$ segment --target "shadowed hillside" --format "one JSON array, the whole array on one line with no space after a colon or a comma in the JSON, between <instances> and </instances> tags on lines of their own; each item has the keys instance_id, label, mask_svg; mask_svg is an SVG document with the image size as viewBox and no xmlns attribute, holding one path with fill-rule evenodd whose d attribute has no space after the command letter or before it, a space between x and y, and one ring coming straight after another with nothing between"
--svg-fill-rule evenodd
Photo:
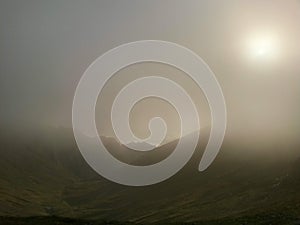
<instances>
[{"instance_id":1,"label":"shadowed hillside","mask_svg":"<svg viewBox=\"0 0 300 225\"><path fill-rule=\"evenodd\" d=\"M37 134L31 134L19 136L12 133L1 135L0 166L0 214L5 224L27 224L12 217L44 216L33 220L46 220L47 216L53 216L79 218L86 220L101 221L129 221L133 223L175 223L179 221L191 222L196 221L206 221L206 224L219 224L220 220L224 224L243 224L242 221L250 221L246 224L261 224L282 221L295 223L300 217L300 174L299 161L284 158L268 157L264 153L260 155L243 157L230 151L233 147L229 141L225 141L222 149L216 160L209 169L201 173L197 169L205 144L206 137L202 141L192 159L180 172L168 180L155 185L144 187L129 187L113 183L96 174L85 162L77 149L71 130L65 129L54 130L50 129ZM116 142L113 138L102 137L103 141L109 148L113 148L112 154L124 161L129 161L135 164L147 164L168 156L176 144L176 140L156 149L157 153L147 157L135 153L125 154L127 158L122 158L125 147ZM68 224L65 220L55 224ZM75 224L85 224L79 220ZM54 217L49 221L61 219Z\"/></svg>"}]
</instances>

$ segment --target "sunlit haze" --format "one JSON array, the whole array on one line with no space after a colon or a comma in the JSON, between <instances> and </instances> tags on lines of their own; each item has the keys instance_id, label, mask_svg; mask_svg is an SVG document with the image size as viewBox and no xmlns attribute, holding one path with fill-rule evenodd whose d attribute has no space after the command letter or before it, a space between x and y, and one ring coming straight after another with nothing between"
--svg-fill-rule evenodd
<instances>
[{"instance_id":1,"label":"sunlit haze","mask_svg":"<svg viewBox=\"0 0 300 225\"><path fill-rule=\"evenodd\" d=\"M179 1L123 2L95 2L88 4L81 2L34 2L34 7L28 2L3 2L1 9L1 79L1 127L20 127L24 130L30 130L39 126L66 127L71 128L71 108L76 85L89 64L106 51L121 44L137 40L150 39L171 41L187 47L202 57L214 72L223 90L228 112L227 138L237 138L239 142L270 143L288 140L293 143L298 143L298 135L300 131L299 108L300 72L299 61L300 43L300 1L214 1L191 1L187 3ZM202 118L201 127L208 127L210 123L209 112L204 98L189 79L184 78L184 74L172 75L172 71L159 65L145 67L141 65L136 71L130 69L118 72L125 74L122 78L110 80L114 83L103 91L109 96L115 95L121 86L135 78L154 71L169 77L175 77L175 81L183 83L196 102ZM151 107L137 107L133 112L137 119L132 118L132 129L136 131L138 136L147 136L147 124L150 117L160 114L165 114L170 125L167 136L170 140L176 138L178 129L178 120L170 107L164 107L164 113L149 99ZM104 127L101 132L106 136L112 136L107 117L97 119ZM105 100L105 104L97 105L98 113L107 115L112 97ZM169 118L175 118L172 123Z\"/></svg>"}]
</instances>

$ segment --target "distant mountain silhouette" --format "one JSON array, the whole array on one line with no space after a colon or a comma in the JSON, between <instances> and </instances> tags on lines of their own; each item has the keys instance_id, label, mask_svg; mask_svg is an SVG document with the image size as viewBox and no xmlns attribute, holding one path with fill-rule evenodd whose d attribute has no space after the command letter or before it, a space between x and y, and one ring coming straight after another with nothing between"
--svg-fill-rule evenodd
<instances>
[{"instance_id":1,"label":"distant mountain silhouette","mask_svg":"<svg viewBox=\"0 0 300 225\"><path fill-rule=\"evenodd\" d=\"M278 158L270 158L258 156L244 157L232 153L235 147L230 141L225 140L220 153L213 164L206 171L199 173L197 168L207 141L209 130L203 131L196 151L192 159L178 174L163 182L155 185L144 187L129 187L113 183L103 178L92 170L83 159L76 145L71 129L58 128L45 130L38 133L19 136L13 133L1 135L0 164L0 216L28 216L51 215L82 218L103 219L138 222L177 221L190 221L216 219L229 217L233 218L261 213L265 214L278 212L291 215L300 216L300 172L299 161L290 161ZM101 137L104 144L115 157L123 161L138 165L146 165L161 160L169 155L177 144L177 139L146 153L142 153L128 149L113 138Z\"/></svg>"}]
</instances>

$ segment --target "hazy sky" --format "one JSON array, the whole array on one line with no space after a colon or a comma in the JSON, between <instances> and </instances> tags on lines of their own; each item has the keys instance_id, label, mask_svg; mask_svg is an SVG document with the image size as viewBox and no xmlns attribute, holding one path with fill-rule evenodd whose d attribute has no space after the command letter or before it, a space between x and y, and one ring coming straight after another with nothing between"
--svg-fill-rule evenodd
<instances>
[{"instance_id":1,"label":"hazy sky","mask_svg":"<svg viewBox=\"0 0 300 225\"><path fill-rule=\"evenodd\" d=\"M1 0L0 7L0 126L31 127L39 125L63 126L71 127L71 109L74 92L80 77L91 62L108 50L121 44L133 41L147 39L155 39L175 42L191 49L204 59L217 76L225 96L228 112L228 128L227 135L237 137L246 141L254 137L258 140L285 140L297 142L300 131L300 9L300 1L274 0L265 1L257 0L234 0L180 1L77 1L73 0L31 1ZM197 90L192 97L197 98ZM188 85L192 90L194 85Z\"/></svg>"}]
</instances>

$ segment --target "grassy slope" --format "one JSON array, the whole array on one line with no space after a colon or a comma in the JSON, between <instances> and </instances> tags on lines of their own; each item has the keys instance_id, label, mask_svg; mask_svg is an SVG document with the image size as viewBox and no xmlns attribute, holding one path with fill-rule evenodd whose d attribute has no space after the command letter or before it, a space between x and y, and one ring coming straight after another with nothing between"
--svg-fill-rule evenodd
<instances>
[{"instance_id":1,"label":"grassy slope","mask_svg":"<svg viewBox=\"0 0 300 225\"><path fill-rule=\"evenodd\" d=\"M225 146L220 155L209 170L202 173L197 173L197 163L201 154L201 150L193 159L180 173L165 182L149 187L126 187L112 183L100 177L91 170L82 159L70 134L66 131L61 131L47 137L31 142L18 137L16 143L7 138L1 140L2 144L0 162L0 216L49 216L54 215L68 217L75 217L100 220L104 219L126 221L137 223L148 223L185 221L189 222L205 220L205 224L219 224L220 220L224 224L241 224L248 220L246 224L272 224L275 220L281 224L293 222L300 218L299 166L274 160L242 159L228 153L229 145ZM17 219L4 217L1 224L10 224L9 220L15 221L11 224L23 224ZM37 217L29 220L60 220L59 218ZM60 222L56 224L68 224ZM25 225L27 220L23 220ZM79 225L82 221L77 221Z\"/></svg>"}]
</instances>

